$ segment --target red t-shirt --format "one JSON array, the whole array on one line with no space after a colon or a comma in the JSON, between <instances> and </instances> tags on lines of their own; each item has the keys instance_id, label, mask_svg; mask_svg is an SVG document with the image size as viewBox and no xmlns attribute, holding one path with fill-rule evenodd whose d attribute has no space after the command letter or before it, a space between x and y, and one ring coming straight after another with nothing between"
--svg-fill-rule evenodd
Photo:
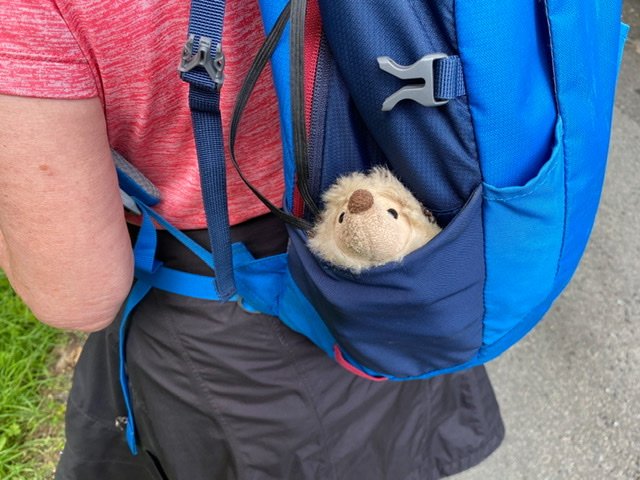
<instances>
[{"instance_id":1,"label":"red t-shirt","mask_svg":"<svg viewBox=\"0 0 640 480\"><path fill-rule=\"evenodd\" d=\"M104 105L110 143L159 187L163 197L158 211L181 229L206 227L201 198L200 184L188 102L188 85L179 78L177 68L186 36L190 1L184 0L0 0L0 93L36 97L74 99L99 97ZM244 171L256 186L276 204L280 205L284 185L277 103L270 69L266 68L245 111L237 142L237 156ZM226 144L235 97L257 51L265 37L257 0L227 0L222 46L226 58L224 86L221 91L221 110ZM233 225L268 211L244 185L228 161L227 180L230 220Z\"/></svg>"}]
</instances>

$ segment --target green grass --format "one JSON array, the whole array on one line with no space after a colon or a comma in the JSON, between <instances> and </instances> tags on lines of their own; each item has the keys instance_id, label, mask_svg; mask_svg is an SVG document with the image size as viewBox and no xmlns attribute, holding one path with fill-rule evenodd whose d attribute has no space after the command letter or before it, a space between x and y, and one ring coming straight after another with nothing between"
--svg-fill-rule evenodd
<instances>
[{"instance_id":1,"label":"green grass","mask_svg":"<svg viewBox=\"0 0 640 480\"><path fill-rule=\"evenodd\" d=\"M51 479L59 451L63 445L64 397L68 388L69 376L68 372L55 367L55 352L69 341L69 334L56 330L38 322L11 289L5 276L0 270L0 480Z\"/></svg>"}]
</instances>

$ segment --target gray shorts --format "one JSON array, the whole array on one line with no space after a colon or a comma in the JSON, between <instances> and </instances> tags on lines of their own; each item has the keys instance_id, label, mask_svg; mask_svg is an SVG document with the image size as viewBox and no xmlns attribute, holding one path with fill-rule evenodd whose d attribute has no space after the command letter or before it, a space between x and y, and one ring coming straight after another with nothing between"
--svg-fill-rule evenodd
<instances>
[{"instance_id":1,"label":"gray shorts","mask_svg":"<svg viewBox=\"0 0 640 480\"><path fill-rule=\"evenodd\" d=\"M305 338L285 327L276 317L245 312L239 304L210 302L152 290L133 313L127 347L130 386L140 442L140 453L134 457L128 451L123 433L116 426L115 417L126 415L118 383L117 322L102 331L90 335L76 369L68 405L66 430L67 442L55 477L59 480L205 480L312 480L369 480L436 479L462 471L484 460L500 443L505 433L491 385L483 367L424 381L374 383L355 376L342 369ZM287 240L280 228L274 228L273 219L265 217L234 229L234 237L243 240L256 255L277 252ZM163 235L160 240L160 254L168 266L198 273L207 273L194 257ZM193 237L206 244L204 232L193 232Z\"/></svg>"}]
</instances>

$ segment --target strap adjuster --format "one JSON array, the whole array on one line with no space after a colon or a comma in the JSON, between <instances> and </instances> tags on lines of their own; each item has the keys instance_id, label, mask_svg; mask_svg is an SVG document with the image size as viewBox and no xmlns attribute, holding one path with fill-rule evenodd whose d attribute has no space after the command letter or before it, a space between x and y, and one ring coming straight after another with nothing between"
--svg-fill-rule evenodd
<instances>
[{"instance_id":1,"label":"strap adjuster","mask_svg":"<svg viewBox=\"0 0 640 480\"><path fill-rule=\"evenodd\" d=\"M204 68L213 82L218 92L220 90L224 81L224 74L225 58L220 43L216 44L215 53L212 57L212 41L210 37L201 36L198 43L197 52L193 53L193 47L195 40L195 34L190 34L183 48L181 61L178 70L183 74L188 72L199 66Z\"/></svg>"},{"instance_id":2,"label":"strap adjuster","mask_svg":"<svg viewBox=\"0 0 640 480\"><path fill-rule=\"evenodd\" d=\"M438 106L446 104L449 100L436 100L435 95L434 68L434 60L449 58L447 54L441 53L427 54L413 64L408 66L400 65L388 56L382 56L377 58L380 69L400 79L407 80L420 80L424 81L424 85L414 86L405 86L386 98L383 103L382 107L382 111L388 111L394 108L397 103L403 100L412 100L424 106L429 107Z\"/></svg>"}]
</instances>

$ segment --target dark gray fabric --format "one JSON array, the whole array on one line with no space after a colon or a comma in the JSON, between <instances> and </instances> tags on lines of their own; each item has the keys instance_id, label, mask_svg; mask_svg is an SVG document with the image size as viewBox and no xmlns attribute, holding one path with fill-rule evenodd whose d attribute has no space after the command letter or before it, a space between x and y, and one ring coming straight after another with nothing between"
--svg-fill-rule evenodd
<instances>
[{"instance_id":1,"label":"dark gray fabric","mask_svg":"<svg viewBox=\"0 0 640 480\"><path fill-rule=\"evenodd\" d=\"M504 434L498 407L484 367L426 381L374 383L347 373L304 338L286 328L277 318L248 313L236 304L218 304L152 290L133 315L127 351L132 394L142 453L132 458L113 420L124 411L117 384L117 323L90 336L75 373L67 417L67 441L56 479L214 480L311 479L370 480L433 479L456 473L481 461L499 445ZM171 242L161 241L165 259L172 267L195 268L186 255L177 254ZM283 242L276 236L267 241L275 247Z\"/></svg>"}]
</instances>

